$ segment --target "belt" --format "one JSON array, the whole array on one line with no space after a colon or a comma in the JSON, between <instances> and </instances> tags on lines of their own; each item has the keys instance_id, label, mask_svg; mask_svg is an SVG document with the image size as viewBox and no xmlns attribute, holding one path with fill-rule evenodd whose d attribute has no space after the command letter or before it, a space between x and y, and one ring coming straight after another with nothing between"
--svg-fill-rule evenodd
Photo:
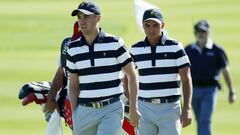
<instances>
[{"instance_id":1,"label":"belt","mask_svg":"<svg viewBox=\"0 0 240 135\"><path fill-rule=\"evenodd\" d=\"M208 79L204 80L193 80L193 82L192 82L194 87L201 87L199 88L203 87L216 86L220 89L221 89L221 85L218 80L212 79Z\"/></svg>"},{"instance_id":2,"label":"belt","mask_svg":"<svg viewBox=\"0 0 240 135\"><path fill-rule=\"evenodd\" d=\"M79 103L80 105L88 107L97 108L101 108L108 105L118 101L121 99L118 97L115 98L111 98L109 99L96 102L84 103Z\"/></svg>"},{"instance_id":3,"label":"belt","mask_svg":"<svg viewBox=\"0 0 240 135\"><path fill-rule=\"evenodd\" d=\"M180 98L180 96L173 96L169 97L165 97L151 98L142 98L140 97L138 98L140 101L154 103L152 104L157 104L170 103L178 101Z\"/></svg>"}]
</instances>

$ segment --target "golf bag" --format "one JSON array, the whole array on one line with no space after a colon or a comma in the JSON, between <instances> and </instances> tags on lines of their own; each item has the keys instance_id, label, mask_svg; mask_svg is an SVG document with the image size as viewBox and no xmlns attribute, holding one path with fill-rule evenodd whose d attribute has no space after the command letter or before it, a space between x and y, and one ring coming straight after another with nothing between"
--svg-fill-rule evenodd
<instances>
[{"instance_id":1,"label":"golf bag","mask_svg":"<svg viewBox=\"0 0 240 135\"><path fill-rule=\"evenodd\" d=\"M44 106L47 100L47 95L50 89L51 83L49 82L33 82L25 84L21 87L19 94L19 99L23 100L22 101L22 105L25 106L33 102L34 102L37 104ZM67 95L67 91L66 89L62 89L57 95L56 100L58 104L59 110L60 108L59 112L60 116L64 118L67 125L72 129L72 118L71 113L72 115L70 104L69 98L68 100ZM51 116L52 112L47 112L49 111L44 110L45 114L45 118L48 122Z\"/></svg>"}]
</instances>

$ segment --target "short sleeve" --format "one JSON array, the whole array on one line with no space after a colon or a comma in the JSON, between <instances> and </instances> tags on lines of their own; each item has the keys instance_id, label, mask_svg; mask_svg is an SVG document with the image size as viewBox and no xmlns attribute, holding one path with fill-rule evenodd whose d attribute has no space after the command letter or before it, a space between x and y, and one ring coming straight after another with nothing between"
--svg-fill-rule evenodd
<instances>
[{"instance_id":1,"label":"short sleeve","mask_svg":"<svg viewBox=\"0 0 240 135\"><path fill-rule=\"evenodd\" d=\"M176 64L178 68L178 69L183 68L189 66L190 66L190 62L188 56L185 51L183 46L181 42L179 42L177 46L176 57Z\"/></svg>"},{"instance_id":2,"label":"short sleeve","mask_svg":"<svg viewBox=\"0 0 240 135\"><path fill-rule=\"evenodd\" d=\"M121 66L122 67L123 67L128 64L128 63L133 61L131 56L125 45L123 40L120 38L118 42L118 47L116 51L117 56L116 57L118 62Z\"/></svg>"},{"instance_id":3,"label":"short sleeve","mask_svg":"<svg viewBox=\"0 0 240 135\"><path fill-rule=\"evenodd\" d=\"M226 54L222 48L219 48L219 49L218 53L219 51L218 58L218 65L220 69L226 67L227 66L229 62L228 61L227 55Z\"/></svg>"},{"instance_id":4,"label":"short sleeve","mask_svg":"<svg viewBox=\"0 0 240 135\"><path fill-rule=\"evenodd\" d=\"M74 48L70 48L72 49L68 48L67 51L67 70L71 73L77 73L77 69L76 62L74 60L74 56L72 56L72 52L74 51Z\"/></svg>"},{"instance_id":5,"label":"short sleeve","mask_svg":"<svg viewBox=\"0 0 240 135\"><path fill-rule=\"evenodd\" d=\"M137 69L138 68L134 58L133 47L131 47L130 52L130 54L134 63L135 69Z\"/></svg>"}]
</instances>

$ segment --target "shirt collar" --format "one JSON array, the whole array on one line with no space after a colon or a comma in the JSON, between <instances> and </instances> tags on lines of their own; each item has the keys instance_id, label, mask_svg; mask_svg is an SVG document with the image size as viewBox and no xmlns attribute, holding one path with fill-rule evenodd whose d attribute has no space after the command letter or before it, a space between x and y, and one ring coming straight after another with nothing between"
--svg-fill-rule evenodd
<instances>
[{"instance_id":1,"label":"shirt collar","mask_svg":"<svg viewBox=\"0 0 240 135\"><path fill-rule=\"evenodd\" d=\"M165 45L166 42L169 38L165 32L162 32L162 34L160 38L158 43L155 45ZM150 46L150 44L148 40L147 41L147 37L145 37L144 42L144 46Z\"/></svg>"},{"instance_id":2,"label":"shirt collar","mask_svg":"<svg viewBox=\"0 0 240 135\"><path fill-rule=\"evenodd\" d=\"M104 29L99 28L99 32L97 36L93 42L93 44L98 43L104 42L103 41L103 40L106 35L106 33L102 30ZM80 43L83 47L83 45L88 45L88 43L87 43L85 38L83 35L82 38L80 39Z\"/></svg>"},{"instance_id":3,"label":"shirt collar","mask_svg":"<svg viewBox=\"0 0 240 135\"><path fill-rule=\"evenodd\" d=\"M212 49L213 45L213 42L211 38L208 38L207 42L206 43L205 48L210 49ZM198 50L202 48L197 44L197 43L196 41L192 47L193 48Z\"/></svg>"},{"instance_id":4,"label":"shirt collar","mask_svg":"<svg viewBox=\"0 0 240 135\"><path fill-rule=\"evenodd\" d=\"M213 42L211 38L208 38L206 45L206 48L211 49L212 49L213 45Z\"/></svg>"}]
</instances>

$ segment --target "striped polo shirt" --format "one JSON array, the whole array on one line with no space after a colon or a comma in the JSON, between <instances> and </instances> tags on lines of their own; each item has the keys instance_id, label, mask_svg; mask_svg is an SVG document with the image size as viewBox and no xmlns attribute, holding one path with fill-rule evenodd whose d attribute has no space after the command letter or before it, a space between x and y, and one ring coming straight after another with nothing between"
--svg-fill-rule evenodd
<instances>
[{"instance_id":1,"label":"striped polo shirt","mask_svg":"<svg viewBox=\"0 0 240 135\"><path fill-rule=\"evenodd\" d=\"M86 98L91 99L105 99L112 96L122 94L123 90L121 83L122 72L122 68L130 62L132 61L131 54L127 51L122 39L112 35L105 33L101 28L98 35L94 41L92 45L88 45L84 37L84 36L69 45L67 63L67 65L69 72L78 74L80 82L79 83L79 87L80 91L79 98L82 99Z\"/></svg>"},{"instance_id":2,"label":"striped polo shirt","mask_svg":"<svg viewBox=\"0 0 240 135\"><path fill-rule=\"evenodd\" d=\"M168 37L163 33L159 41L155 47L151 47L146 37L144 40L137 43L132 46L131 51L132 56L136 65L138 69L139 75L139 97L146 98L163 97L175 95L181 95L180 86L180 77L178 71L179 69L190 65L189 59L184 50L183 45L179 42Z\"/></svg>"}]
</instances>

